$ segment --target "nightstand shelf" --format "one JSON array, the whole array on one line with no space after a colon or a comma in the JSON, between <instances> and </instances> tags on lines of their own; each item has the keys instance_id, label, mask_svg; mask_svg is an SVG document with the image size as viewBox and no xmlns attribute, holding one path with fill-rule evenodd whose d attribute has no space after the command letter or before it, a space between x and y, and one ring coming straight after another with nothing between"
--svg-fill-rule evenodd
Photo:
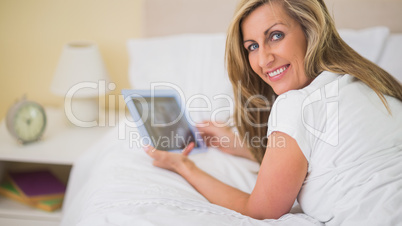
<instances>
[{"instance_id":1,"label":"nightstand shelf","mask_svg":"<svg viewBox=\"0 0 402 226\"><path fill-rule=\"evenodd\" d=\"M72 125L68 125L64 117L64 113L60 110L52 108L46 108L47 120L47 127L43 137L40 141L26 145L22 145L16 142L7 131L4 120L0 124L0 180L7 170L47 168L51 170L60 179L67 184L70 170L75 160L86 150L109 131L109 127L80 128ZM0 195L0 225L43 225L48 226L55 225L59 225L62 214L61 210L53 212L48 212L36 209L17 202Z\"/></svg>"},{"instance_id":2,"label":"nightstand shelf","mask_svg":"<svg viewBox=\"0 0 402 226\"><path fill-rule=\"evenodd\" d=\"M15 218L27 219L40 220L49 220L57 222L59 222L59 221L61 217L61 210L59 210L52 212L48 212L33 208L5 197L4 196L0 196L0 217Z\"/></svg>"}]
</instances>

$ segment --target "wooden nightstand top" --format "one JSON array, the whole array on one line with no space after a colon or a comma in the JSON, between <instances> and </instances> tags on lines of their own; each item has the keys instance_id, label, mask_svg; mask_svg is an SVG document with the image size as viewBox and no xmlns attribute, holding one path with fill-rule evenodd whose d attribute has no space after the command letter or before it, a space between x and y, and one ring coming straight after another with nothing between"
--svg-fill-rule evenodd
<instances>
[{"instance_id":1,"label":"wooden nightstand top","mask_svg":"<svg viewBox=\"0 0 402 226\"><path fill-rule=\"evenodd\" d=\"M30 162L35 163L57 164L64 165L72 165L74 162L81 154L109 131L111 127L104 127L82 128L67 124L64 114L63 109L46 108L47 120L47 127L41 140L37 142L25 145L19 144L8 132L5 125L5 121L0 122L0 161Z\"/></svg>"}]
</instances>

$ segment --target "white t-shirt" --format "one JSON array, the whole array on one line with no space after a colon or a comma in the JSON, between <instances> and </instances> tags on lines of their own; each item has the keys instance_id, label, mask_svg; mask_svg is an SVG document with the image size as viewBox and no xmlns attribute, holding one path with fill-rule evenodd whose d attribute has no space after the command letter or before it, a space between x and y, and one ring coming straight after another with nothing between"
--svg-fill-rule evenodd
<instances>
[{"instance_id":1,"label":"white t-shirt","mask_svg":"<svg viewBox=\"0 0 402 226\"><path fill-rule=\"evenodd\" d=\"M386 96L392 115L390 115L376 93L362 82L349 75L340 75L328 72L323 72L309 85L303 89L290 91L280 95L274 103L268 123L268 136L274 131L284 132L296 140L308 162L308 173L298 197L300 205L305 213L329 225L394 225L402 222L402 102L394 98Z\"/></svg>"}]
</instances>

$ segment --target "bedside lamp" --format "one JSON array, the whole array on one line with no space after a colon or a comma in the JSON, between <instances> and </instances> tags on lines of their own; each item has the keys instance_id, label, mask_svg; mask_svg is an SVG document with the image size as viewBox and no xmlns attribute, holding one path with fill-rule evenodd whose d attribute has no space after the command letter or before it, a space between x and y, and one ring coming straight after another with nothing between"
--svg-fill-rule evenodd
<instances>
[{"instance_id":1,"label":"bedside lamp","mask_svg":"<svg viewBox=\"0 0 402 226\"><path fill-rule=\"evenodd\" d=\"M109 77L96 44L89 42L80 42L79 41L67 43L64 47L58 65L55 72L51 87L51 90L54 94L65 97L64 108L66 116L69 121L77 126L86 127L92 127L97 125L96 119L97 120L100 112L99 111L98 96L106 92L105 88L101 89L100 84L103 84L103 88L109 81Z\"/></svg>"}]
</instances>

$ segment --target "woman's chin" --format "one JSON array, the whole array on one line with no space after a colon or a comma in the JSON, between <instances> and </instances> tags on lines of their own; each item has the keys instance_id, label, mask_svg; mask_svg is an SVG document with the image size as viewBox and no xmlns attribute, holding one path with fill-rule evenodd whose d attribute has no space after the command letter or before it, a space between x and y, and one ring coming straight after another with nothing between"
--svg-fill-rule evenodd
<instances>
[{"instance_id":1,"label":"woman's chin","mask_svg":"<svg viewBox=\"0 0 402 226\"><path fill-rule=\"evenodd\" d=\"M280 95L284 93L285 93L290 90L290 89L282 87L276 87L278 88L273 87L273 92L274 90L275 94Z\"/></svg>"}]
</instances>

